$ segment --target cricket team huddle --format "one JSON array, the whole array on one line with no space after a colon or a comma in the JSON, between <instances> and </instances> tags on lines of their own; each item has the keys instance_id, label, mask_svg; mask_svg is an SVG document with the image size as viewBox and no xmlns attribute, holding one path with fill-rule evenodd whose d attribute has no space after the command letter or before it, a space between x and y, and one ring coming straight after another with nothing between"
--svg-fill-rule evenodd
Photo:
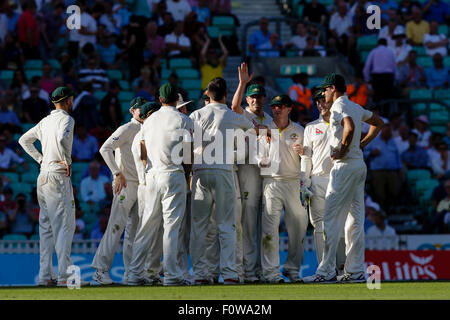
<instances>
[{"instance_id":1,"label":"cricket team huddle","mask_svg":"<svg viewBox=\"0 0 450 320\"><path fill-rule=\"evenodd\" d=\"M288 118L294 104L286 94L270 97L271 117L263 109L267 98L263 85L250 84L252 77L245 62L238 67L239 84L233 97L231 108L227 104L227 83L222 77L210 80L203 96L206 105L188 115L187 109L177 87L168 82L159 88L159 102L147 102L143 97L135 97L130 103L131 120L118 128L101 146L100 153L114 176L112 187L114 193L109 221L91 265L95 270L93 280L101 285L114 284L109 274L123 232L124 285L163 285L167 286L252 283L283 283L285 277L293 283L365 282L364 257L364 187L367 171L361 150L377 136L383 125L380 117L347 99L345 79L340 75L333 73L326 76L322 84L313 90L312 97L320 113L319 118L303 127ZM20 137L19 143L30 156L40 164L40 172L37 182L37 194L39 205L40 263L39 286L66 286L69 279L68 267L73 265L70 255L75 228L75 207L71 179L71 155L75 122L71 115L74 94L68 87L58 87L50 97L56 109ZM300 273L308 221L314 226L314 243L319 265L314 275L301 278ZM232 162L226 160L227 130L243 130L247 135L244 155L238 149ZM279 227L283 216L288 235L288 255L280 274ZM256 162L250 161L251 135L264 150ZM210 137L223 137L222 144L214 144L214 139L196 140L199 131ZM58 262L58 276L52 273L52 250L56 251ZM368 132L361 140L361 126L364 122L371 126ZM196 156L210 154L213 148L213 161L201 156L201 161L192 161ZM37 139L42 143L42 154L33 144ZM177 139L173 138L181 131L189 133ZM192 266L192 274L189 270L189 255ZM81 285L90 285L89 281L81 281ZM241 105L244 98L248 106ZM267 171L276 162L277 166Z\"/></svg>"}]
</instances>

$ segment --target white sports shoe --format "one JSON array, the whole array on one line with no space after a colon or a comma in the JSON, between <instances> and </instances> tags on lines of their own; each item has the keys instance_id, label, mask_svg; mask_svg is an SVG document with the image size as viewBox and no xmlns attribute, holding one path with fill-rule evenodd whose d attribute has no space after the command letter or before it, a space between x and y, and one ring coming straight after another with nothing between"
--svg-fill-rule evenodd
<instances>
[{"instance_id":1,"label":"white sports shoe","mask_svg":"<svg viewBox=\"0 0 450 320\"><path fill-rule=\"evenodd\" d=\"M335 274L334 274L331 276L326 277L322 275L319 274L315 274L311 276L305 277L302 279L303 283L336 283L337 279Z\"/></svg>"},{"instance_id":2,"label":"white sports shoe","mask_svg":"<svg viewBox=\"0 0 450 320\"><path fill-rule=\"evenodd\" d=\"M366 282L365 274L361 272L362 273L356 273L352 274L346 273L342 275L337 277L337 282L340 283L362 283Z\"/></svg>"},{"instance_id":3,"label":"white sports shoe","mask_svg":"<svg viewBox=\"0 0 450 320\"><path fill-rule=\"evenodd\" d=\"M108 272L96 270L95 274L93 276L93 280L97 282L102 285L109 285L113 284L113 280L110 277Z\"/></svg>"}]
</instances>

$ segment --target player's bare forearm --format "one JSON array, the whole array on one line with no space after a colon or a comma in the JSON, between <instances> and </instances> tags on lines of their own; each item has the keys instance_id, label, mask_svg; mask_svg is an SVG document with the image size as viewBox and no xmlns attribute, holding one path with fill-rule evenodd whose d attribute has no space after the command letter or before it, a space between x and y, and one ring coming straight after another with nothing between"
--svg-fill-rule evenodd
<instances>
[{"instance_id":1,"label":"player's bare forearm","mask_svg":"<svg viewBox=\"0 0 450 320\"><path fill-rule=\"evenodd\" d=\"M355 127L353 121L350 117L345 117L343 120L344 124L342 140L341 154L344 155L348 150L352 141L354 135L354 131Z\"/></svg>"},{"instance_id":2,"label":"player's bare forearm","mask_svg":"<svg viewBox=\"0 0 450 320\"><path fill-rule=\"evenodd\" d=\"M240 82L233 97L232 104L232 110L237 113L242 114L243 114L244 111L241 105L241 102L243 97L243 93L245 88L245 84L243 84Z\"/></svg>"},{"instance_id":3,"label":"player's bare forearm","mask_svg":"<svg viewBox=\"0 0 450 320\"><path fill-rule=\"evenodd\" d=\"M377 136L381 129L384 124L384 122L378 115L374 114L373 114L371 118L365 121L365 122L369 124L370 126L369 130L366 136L362 139L360 143L361 149L365 148L367 145L369 143Z\"/></svg>"}]
</instances>

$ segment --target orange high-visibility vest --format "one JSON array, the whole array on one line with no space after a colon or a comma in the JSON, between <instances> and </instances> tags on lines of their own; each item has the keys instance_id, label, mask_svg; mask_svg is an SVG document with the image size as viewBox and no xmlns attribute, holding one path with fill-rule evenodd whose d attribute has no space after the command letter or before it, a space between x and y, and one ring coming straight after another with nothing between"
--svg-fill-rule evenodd
<instances>
[{"instance_id":1,"label":"orange high-visibility vest","mask_svg":"<svg viewBox=\"0 0 450 320\"><path fill-rule=\"evenodd\" d=\"M364 107L366 105L368 98L367 90L367 86L368 85L364 84L359 87L359 88L355 95L348 99ZM350 96L355 90L355 86L352 84L348 84L347 87L347 95Z\"/></svg>"},{"instance_id":2,"label":"orange high-visibility vest","mask_svg":"<svg viewBox=\"0 0 450 320\"><path fill-rule=\"evenodd\" d=\"M297 102L298 102L304 105L310 110L311 108L311 98L312 96L311 91L309 88L305 88L305 91L303 91L300 87L295 84L288 89L288 96L290 96L290 94L292 91L292 90L296 91L297 95Z\"/></svg>"}]
</instances>

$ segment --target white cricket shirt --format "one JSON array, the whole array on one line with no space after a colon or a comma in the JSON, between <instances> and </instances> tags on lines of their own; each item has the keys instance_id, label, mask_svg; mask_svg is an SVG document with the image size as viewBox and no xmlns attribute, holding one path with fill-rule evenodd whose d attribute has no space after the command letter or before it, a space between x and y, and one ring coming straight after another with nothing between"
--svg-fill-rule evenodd
<instances>
[{"instance_id":1,"label":"white cricket shirt","mask_svg":"<svg viewBox=\"0 0 450 320\"><path fill-rule=\"evenodd\" d=\"M22 135L18 142L33 159L39 163L42 161L41 166L41 171L45 171L65 174L66 170L65 166L57 162L64 161L70 166L72 162L71 157L73 140L74 120L66 111L60 109L52 110L49 115L42 119L38 124ZM42 154L37 150L33 144L36 140L40 140L42 147Z\"/></svg>"},{"instance_id":2,"label":"white cricket shirt","mask_svg":"<svg viewBox=\"0 0 450 320\"><path fill-rule=\"evenodd\" d=\"M141 130L138 132L134 138L132 143L131 150L134 160L138 177L139 183L139 184L144 185L146 184L145 177L146 168L145 167L141 159L141 141L144 140L143 137L143 132L142 127L141 125Z\"/></svg>"}]
</instances>

